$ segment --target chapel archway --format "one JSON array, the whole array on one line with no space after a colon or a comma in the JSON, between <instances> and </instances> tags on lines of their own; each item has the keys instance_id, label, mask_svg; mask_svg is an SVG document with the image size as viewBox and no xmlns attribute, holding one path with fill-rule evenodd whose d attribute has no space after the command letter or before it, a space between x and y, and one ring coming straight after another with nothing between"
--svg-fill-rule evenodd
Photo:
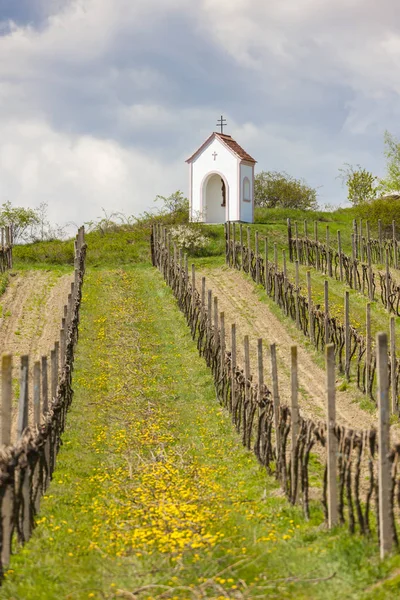
<instances>
[{"instance_id":1,"label":"chapel archway","mask_svg":"<svg viewBox=\"0 0 400 600\"><path fill-rule=\"evenodd\" d=\"M228 187L225 179L218 173L213 173L208 175L203 184L203 203L204 221L208 223L222 223L226 221L228 198Z\"/></svg>"}]
</instances>

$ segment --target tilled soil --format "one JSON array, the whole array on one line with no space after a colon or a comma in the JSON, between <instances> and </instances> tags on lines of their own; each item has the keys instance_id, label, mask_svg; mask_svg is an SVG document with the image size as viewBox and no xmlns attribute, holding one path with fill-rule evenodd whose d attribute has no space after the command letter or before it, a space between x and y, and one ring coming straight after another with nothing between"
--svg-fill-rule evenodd
<instances>
[{"instance_id":1,"label":"tilled soil","mask_svg":"<svg viewBox=\"0 0 400 600\"><path fill-rule=\"evenodd\" d=\"M52 271L29 271L10 276L10 282L5 293L0 299L0 354L9 353L13 354L13 370L14 390L18 390L18 385L20 369L20 356L29 354L30 362L30 392L29 417L31 423L33 414L32 399L32 375L34 362L40 360L41 356L50 356L50 352L60 335L61 320L64 314L64 306L67 302L73 278L72 274L60 276ZM17 417L18 393L13 399L13 411L12 420L13 438L15 435Z\"/></svg>"},{"instance_id":2,"label":"tilled soil","mask_svg":"<svg viewBox=\"0 0 400 600\"><path fill-rule=\"evenodd\" d=\"M201 275L206 276L206 288L212 290L214 296L218 297L219 311L224 311L229 348L230 323L236 323L238 354L238 364L243 366L243 336L248 335L250 339L252 370L256 378L257 352L257 339L262 337L265 350L264 368L268 387L272 388L269 355L269 344L276 343L277 349L279 388L281 402L290 404L290 377L291 345L298 345L299 404L302 414L315 420L324 419L326 398L326 373L313 359L312 353L306 350L304 346L291 336L287 327L273 313L267 304L259 301L257 297L257 291L253 283L241 273L225 268L204 271ZM354 395L350 391L338 392L336 400L337 422L348 427L358 429L367 429L377 425L377 415L364 411L354 399Z\"/></svg>"}]
</instances>

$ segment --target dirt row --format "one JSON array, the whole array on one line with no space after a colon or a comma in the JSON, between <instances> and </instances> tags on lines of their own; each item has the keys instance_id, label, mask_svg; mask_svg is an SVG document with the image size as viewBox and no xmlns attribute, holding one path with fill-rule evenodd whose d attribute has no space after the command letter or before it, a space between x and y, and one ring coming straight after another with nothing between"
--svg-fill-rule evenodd
<instances>
[{"instance_id":1,"label":"dirt row","mask_svg":"<svg viewBox=\"0 0 400 600\"><path fill-rule=\"evenodd\" d=\"M235 323L237 331L238 363L243 366L243 336L248 335L250 339L252 365L256 378L257 352L257 339L262 338L266 348L264 365L267 385L271 386L271 377L269 355L269 344L276 343L277 348L279 388L281 402L290 403L290 346L298 345L299 404L303 415L317 419L325 417L325 388L326 375L324 370L317 365L310 352L290 334L290 330L272 311L266 303L259 301L254 283L242 274L224 267L219 269L206 270L200 274L206 277L206 285L218 298L219 310L224 312L227 326L228 344L229 348L230 323ZM377 425L377 415L364 411L355 401L354 394L349 391L338 392L336 405L337 421L341 424L352 428L366 429Z\"/></svg>"},{"instance_id":2,"label":"dirt row","mask_svg":"<svg viewBox=\"0 0 400 600\"><path fill-rule=\"evenodd\" d=\"M12 440L16 437L17 414L20 366L20 356L28 354L30 358L29 407L29 423L33 423L33 408L32 404L33 386L32 375L34 362L38 360L45 355L49 357L50 351L54 346L55 341L59 339L61 322L73 278L72 274L61 276L53 271L29 271L10 275L10 282L5 293L0 299L0 354L11 353L13 357L13 387L14 391L12 419Z\"/></svg>"}]
</instances>

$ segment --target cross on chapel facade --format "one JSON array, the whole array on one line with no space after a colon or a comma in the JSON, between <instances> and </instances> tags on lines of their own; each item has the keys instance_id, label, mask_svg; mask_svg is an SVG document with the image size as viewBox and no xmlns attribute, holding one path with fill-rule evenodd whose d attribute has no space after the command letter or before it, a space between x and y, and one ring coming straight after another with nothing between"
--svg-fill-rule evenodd
<instances>
[{"instance_id":1,"label":"cross on chapel facade","mask_svg":"<svg viewBox=\"0 0 400 600\"><path fill-rule=\"evenodd\" d=\"M228 221L254 222L254 168L256 161L230 136L223 132L223 127L227 124L221 115L218 125L221 132L214 132L187 161L190 171L189 193L190 213L190 221L210 223L224 223Z\"/></svg>"}]
</instances>

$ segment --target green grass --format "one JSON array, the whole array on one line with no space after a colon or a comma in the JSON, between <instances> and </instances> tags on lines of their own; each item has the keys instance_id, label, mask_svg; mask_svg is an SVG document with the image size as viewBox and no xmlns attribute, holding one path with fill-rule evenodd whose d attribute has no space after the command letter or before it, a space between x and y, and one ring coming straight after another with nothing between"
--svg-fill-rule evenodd
<instances>
[{"instance_id":1,"label":"green grass","mask_svg":"<svg viewBox=\"0 0 400 600\"><path fill-rule=\"evenodd\" d=\"M242 448L228 415L217 405L211 375L199 355L171 293L149 262L149 229L147 225L126 230L88 234L88 270L84 291L79 344L73 382L75 393L53 481L43 502L32 539L13 558L0 594L6 600L152 598L182 599L217 598L375 599L384 600L400 595L400 556L396 554L380 562L377 540L349 534L342 526L327 532L319 503L312 501L310 522L305 521L300 507L291 507L283 496L274 478L258 465L253 455ZM15 248L14 261L16 269L43 268L63 272L71 269L71 242L37 244ZM192 258L197 265L212 267L223 264L223 227L205 227L212 239L208 256ZM261 226L283 246L286 242L286 225L278 221L285 216L270 212L270 222ZM310 484L320 492L322 465L314 454L310 461ZM259 296L285 321L280 310L259 287ZM352 223L348 214L334 216L333 222ZM315 284L315 299L320 294L323 276ZM300 336L292 322L286 322L291 334ZM324 359L310 347L320 365ZM342 295L341 285L331 293Z\"/></svg>"},{"instance_id":2,"label":"green grass","mask_svg":"<svg viewBox=\"0 0 400 600\"><path fill-rule=\"evenodd\" d=\"M380 563L376 541L349 535L343 527L330 532L323 527L320 507L313 503L310 522L305 522L300 508L290 506L281 495L277 484L241 446L227 414L218 407L209 371L197 351L170 291L153 268L140 267L120 270L90 270L86 279L77 361L74 376L75 395L57 465L56 474L44 501L32 540L13 558L0 597L19 600L108 598L126 597L157 598L162 591L164 598L196 598L201 597L256 598L260 597L334 599L367 597L365 590L400 564L398 555ZM398 580L379 588L379 598L387 598L400 589ZM318 476L319 462L312 459L313 478Z\"/></svg>"}]
</instances>

